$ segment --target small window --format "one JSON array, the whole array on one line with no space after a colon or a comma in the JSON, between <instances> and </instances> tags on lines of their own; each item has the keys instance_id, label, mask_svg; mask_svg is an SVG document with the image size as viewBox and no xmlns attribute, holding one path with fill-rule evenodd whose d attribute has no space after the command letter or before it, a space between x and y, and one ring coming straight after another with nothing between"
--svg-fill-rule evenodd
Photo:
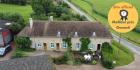
<instances>
[{"instance_id":1,"label":"small window","mask_svg":"<svg viewBox=\"0 0 140 70\"><path fill-rule=\"evenodd\" d=\"M94 46L91 42L88 47L89 49L93 49Z\"/></svg>"},{"instance_id":2,"label":"small window","mask_svg":"<svg viewBox=\"0 0 140 70\"><path fill-rule=\"evenodd\" d=\"M52 48L56 47L55 46L54 43L51 43L50 46Z\"/></svg>"},{"instance_id":3,"label":"small window","mask_svg":"<svg viewBox=\"0 0 140 70\"><path fill-rule=\"evenodd\" d=\"M63 48L67 48L67 43L65 42L63 42L62 45Z\"/></svg>"},{"instance_id":4,"label":"small window","mask_svg":"<svg viewBox=\"0 0 140 70\"><path fill-rule=\"evenodd\" d=\"M82 48L81 47L80 43L76 43L76 48L78 49Z\"/></svg>"}]
</instances>

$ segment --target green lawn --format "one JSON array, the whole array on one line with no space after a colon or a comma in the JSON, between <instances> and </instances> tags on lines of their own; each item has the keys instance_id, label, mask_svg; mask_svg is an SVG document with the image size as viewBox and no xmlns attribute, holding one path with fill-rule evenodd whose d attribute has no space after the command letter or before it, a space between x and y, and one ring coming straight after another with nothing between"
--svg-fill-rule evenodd
<instances>
[{"instance_id":1,"label":"green lawn","mask_svg":"<svg viewBox=\"0 0 140 70\"><path fill-rule=\"evenodd\" d=\"M33 11L30 5L24 6L15 5L5 4L0 4L0 13L18 13L22 15L25 20L29 20L27 19L31 16L30 15Z\"/></svg>"},{"instance_id":2,"label":"green lawn","mask_svg":"<svg viewBox=\"0 0 140 70\"><path fill-rule=\"evenodd\" d=\"M107 16L108 12L112 5L118 2L123 1L121 0L71 0L71 2L77 6L82 10L88 14L90 16L94 18L95 21L95 18L98 22L99 21L104 25L108 27L109 27L109 28L112 32L116 33L118 32L113 31L108 24L108 22L107 18L102 16L103 15ZM122 35L123 38L125 38L130 41L139 46L140 46L140 33L138 33L131 31L131 32L123 34ZM140 7L138 6L140 2L139 0L132 0L132 3L130 0L126 0L127 2L131 2L134 6L135 5L138 11L139 13L140 11ZM137 26L138 27L140 27L140 21ZM96 13L97 11L99 13ZM139 15L140 17L140 12ZM94 11L93 10L94 7ZM95 10L96 12L94 12Z\"/></svg>"},{"instance_id":3,"label":"green lawn","mask_svg":"<svg viewBox=\"0 0 140 70\"><path fill-rule=\"evenodd\" d=\"M112 56L113 60L117 61L116 62L116 66L120 66L129 64L130 63L134 60L134 56L132 52L129 52L131 51L122 45L118 45L120 44L114 41L112 42L113 54Z\"/></svg>"}]
</instances>

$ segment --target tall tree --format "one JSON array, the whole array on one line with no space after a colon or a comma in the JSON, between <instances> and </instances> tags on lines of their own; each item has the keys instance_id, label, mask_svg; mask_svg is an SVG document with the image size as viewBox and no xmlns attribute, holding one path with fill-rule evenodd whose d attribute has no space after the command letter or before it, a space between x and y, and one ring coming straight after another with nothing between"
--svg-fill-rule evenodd
<instances>
[{"instance_id":1,"label":"tall tree","mask_svg":"<svg viewBox=\"0 0 140 70\"><path fill-rule=\"evenodd\" d=\"M34 11L35 15L40 16L40 15L44 15L45 13L44 7L45 3L46 0L32 0L31 6L32 4L32 8Z\"/></svg>"},{"instance_id":2,"label":"tall tree","mask_svg":"<svg viewBox=\"0 0 140 70\"><path fill-rule=\"evenodd\" d=\"M58 17L62 16L61 15L64 11L62 6L60 5L55 8L55 12Z\"/></svg>"},{"instance_id":3,"label":"tall tree","mask_svg":"<svg viewBox=\"0 0 140 70\"><path fill-rule=\"evenodd\" d=\"M49 15L47 14L53 11L53 5L54 7L53 0L32 0L32 7L34 11L35 14L38 15Z\"/></svg>"}]
</instances>

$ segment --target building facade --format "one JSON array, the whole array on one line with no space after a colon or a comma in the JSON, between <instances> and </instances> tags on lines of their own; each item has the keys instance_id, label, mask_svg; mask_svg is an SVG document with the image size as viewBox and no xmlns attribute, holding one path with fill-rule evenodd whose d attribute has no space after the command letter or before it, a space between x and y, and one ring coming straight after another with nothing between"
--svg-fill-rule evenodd
<instances>
[{"instance_id":1,"label":"building facade","mask_svg":"<svg viewBox=\"0 0 140 70\"><path fill-rule=\"evenodd\" d=\"M32 44L31 46L32 48L36 48L37 50L54 51L66 51L68 46L67 43L66 43L62 40L67 37L71 37L72 46L71 46L73 51L79 51L81 47L81 45L80 38L87 37L89 38L91 42L88 47L93 51L96 51L101 49L101 47L102 43L107 42L111 43L112 37L108 30L102 25L101 24L97 22L81 21L47 21L34 21L30 20L30 25L25 27L18 35L19 36L30 37L31 42L32 40Z\"/></svg>"}]
</instances>

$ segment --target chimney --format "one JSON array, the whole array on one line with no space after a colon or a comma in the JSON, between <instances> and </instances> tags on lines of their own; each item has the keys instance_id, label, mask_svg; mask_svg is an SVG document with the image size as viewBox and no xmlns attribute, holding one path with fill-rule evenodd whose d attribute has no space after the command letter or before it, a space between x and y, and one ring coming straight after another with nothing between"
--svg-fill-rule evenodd
<instances>
[{"instance_id":1,"label":"chimney","mask_svg":"<svg viewBox=\"0 0 140 70\"><path fill-rule=\"evenodd\" d=\"M49 21L53 21L53 16L50 16L49 19Z\"/></svg>"},{"instance_id":2,"label":"chimney","mask_svg":"<svg viewBox=\"0 0 140 70\"><path fill-rule=\"evenodd\" d=\"M57 33L57 37L60 37L61 36L61 32L59 30Z\"/></svg>"},{"instance_id":3,"label":"chimney","mask_svg":"<svg viewBox=\"0 0 140 70\"><path fill-rule=\"evenodd\" d=\"M78 32L75 32L74 35L74 37L77 37L78 36Z\"/></svg>"},{"instance_id":4,"label":"chimney","mask_svg":"<svg viewBox=\"0 0 140 70\"><path fill-rule=\"evenodd\" d=\"M31 30L33 26L33 19L31 18L29 18L30 28Z\"/></svg>"},{"instance_id":5,"label":"chimney","mask_svg":"<svg viewBox=\"0 0 140 70\"><path fill-rule=\"evenodd\" d=\"M93 32L92 36L96 36L96 32Z\"/></svg>"}]
</instances>

